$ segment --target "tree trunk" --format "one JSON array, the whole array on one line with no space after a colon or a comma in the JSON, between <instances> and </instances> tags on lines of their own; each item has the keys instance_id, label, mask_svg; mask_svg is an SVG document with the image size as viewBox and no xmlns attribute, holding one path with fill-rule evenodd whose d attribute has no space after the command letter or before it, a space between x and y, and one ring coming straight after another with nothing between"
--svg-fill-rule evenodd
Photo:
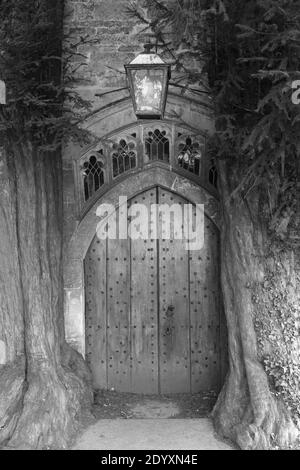
<instances>
[{"instance_id":1,"label":"tree trunk","mask_svg":"<svg viewBox=\"0 0 300 470\"><path fill-rule=\"evenodd\" d=\"M1 152L0 236L1 240L0 261L0 290L1 326L0 337L3 352L0 379L0 443L19 448L66 448L77 429L80 412L91 403L90 377L82 358L65 343L64 336L63 307L62 254L62 209L61 158L59 153L42 154L25 141L17 143L17 139L11 139L11 153Z\"/></svg>"},{"instance_id":2,"label":"tree trunk","mask_svg":"<svg viewBox=\"0 0 300 470\"><path fill-rule=\"evenodd\" d=\"M293 256L289 253L272 255L266 229L261 221L258 192L245 199L229 199L233 188L232 175L225 162L221 162L219 170L221 180L220 187L223 201L222 252L222 287L228 328L229 358L229 373L213 412L214 425L219 433L235 442L243 449L269 449L276 445L280 447L290 446L295 442L298 432L284 403L276 395L262 364L264 355L268 353L272 354L272 345L267 338L258 339L260 329L255 327L258 317L262 317L267 331L272 325L270 306L277 294L284 300L288 294L291 303L298 308L297 289L297 281ZM271 270L273 279L276 271L275 293L265 288L267 275Z\"/></svg>"}]
</instances>

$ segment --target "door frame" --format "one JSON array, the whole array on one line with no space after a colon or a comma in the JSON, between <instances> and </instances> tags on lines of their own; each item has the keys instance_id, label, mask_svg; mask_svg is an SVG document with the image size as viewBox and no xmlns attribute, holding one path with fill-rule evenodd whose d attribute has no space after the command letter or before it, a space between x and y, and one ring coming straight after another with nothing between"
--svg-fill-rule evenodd
<instances>
[{"instance_id":1,"label":"door frame","mask_svg":"<svg viewBox=\"0 0 300 470\"><path fill-rule=\"evenodd\" d=\"M66 252L64 267L64 285L65 297L64 312L66 341L85 357L85 297L84 274L84 261L87 251L95 236L99 219L96 214L98 206L105 203L112 204L117 209L119 205L119 196L123 195L130 199L142 192L157 186L179 195L194 204L203 204L205 213L219 229L220 217L220 207L218 199L205 189L186 177L177 174L157 164L145 169L137 174L131 174L110 189L95 201L93 205L81 220L72 236Z\"/></svg>"}]
</instances>

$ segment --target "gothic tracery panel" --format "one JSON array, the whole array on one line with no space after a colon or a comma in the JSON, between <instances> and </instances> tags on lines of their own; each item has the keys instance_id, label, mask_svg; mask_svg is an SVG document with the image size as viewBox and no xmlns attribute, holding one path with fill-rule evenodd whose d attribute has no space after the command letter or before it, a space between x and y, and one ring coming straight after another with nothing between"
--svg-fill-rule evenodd
<instances>
[{"instance_id":1,"label":"gothic tracery panel","mask_svg":"<svg viewBox=\"0 0 300 470\"><path fill-rule=\"evenodd\" d=\"M200 176L202 171L203 149L203 144L201 143L193 137L184 135L178 133L179 140L177 151L177 163L179 167L183 169L193 173L198 176Z\"/></svg>"},{"instance_id":2,"label":"gothic tracery panel","mask_svg":"<svg viewBox=\"0 0 300 470\"><path fill-rule=\"evenodd\" d=\"M172 171L182 171L194 181L208 186L212 189L217 188L218 178L216 166L213 158L207 158L205 150L205 136L199 133L195 133L183 126L168 122L141 122L125 130L103 137L94 150L90 149L80 160L76 170L76 179L78 183L79 205L80 212L84 205L93 199L94 195L110 184L117 178L129 172L140 171L146 165L162 163L172 167Z\"/></svg>"},{"instance_id":3,"label":"gothic tracery panel","mask_svg":"<svg viewBox=\"0 0 300 470\"><path fill-rule=\"evenodd\" d=\"M87 201L103 186L105 181L103 157L103 151L101 150L92 155L82 164L81 168L81 172L83 184L84 199Z\"/></svg>"},{"instance_id":4,"label":"gothic tracery panel","mask_svg":"<svg viewBox=\"0 0 300 470\"><path fill-rule=\"evenodd\" d=\"M153 161L158 160L169 163L170 159L170 145L171 145L169 133L167 129L160 128L155 128L151 129L147 129L145 133L145 141L144 143L145 147L145 151L146 161L150 162Z\"/></svg>"},{"instance_id":5,"label":"gothic tracery panel","mask_svg":"<svg viewBox=\"0 0 300 470\"><path fill-rule=\"evenodd\" d=\"M122 137L118 142L113 143L112 148L113 148L112 159L112 165L113 179L124 173L137 167L137 161L136 144L133 140L129 140ZM132 135L133 139L134 139L134 135Z\"/></svg>"}]
</instances>

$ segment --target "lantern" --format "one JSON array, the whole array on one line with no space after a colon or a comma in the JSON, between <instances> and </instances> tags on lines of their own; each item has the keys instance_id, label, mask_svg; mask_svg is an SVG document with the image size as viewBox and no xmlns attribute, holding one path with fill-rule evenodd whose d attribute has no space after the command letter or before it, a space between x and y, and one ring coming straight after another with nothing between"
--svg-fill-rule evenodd
<instances>
[{"instance_id":1,"label":"lantern","mask_svg":"<svg viewBox=\"0 0 300 470\"><path fill-rule=\"evenodd\" d=\"M137 117L147 119L147 118L158 119L163 118L165 109L168 87L168 83L170 76L170 65L165 63L157 53L151 52L152 45L146 43L144 52L140 54L129 64L125 65L130 91L132 97L134 110Z\"/></svg>"}]
</instances>

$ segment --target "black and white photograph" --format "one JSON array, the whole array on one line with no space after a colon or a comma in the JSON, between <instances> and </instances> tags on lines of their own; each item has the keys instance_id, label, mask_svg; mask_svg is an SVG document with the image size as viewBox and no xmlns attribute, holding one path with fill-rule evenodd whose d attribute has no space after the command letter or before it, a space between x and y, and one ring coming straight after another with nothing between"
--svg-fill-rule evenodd
<instances>
[{"instance_id":1,"label":"black and white photograph","mask_svg":"<svg viewBox=\"0 0 300 470\"><path fill-rule=\"evenodd\" d=\"M300 0L0 0L0 451L68 451L61 455L94 457L93 465L116 465L129 468L151 465L203 466L202 451L276 451L300 450Z\"/></svg>"}]
</instances>

